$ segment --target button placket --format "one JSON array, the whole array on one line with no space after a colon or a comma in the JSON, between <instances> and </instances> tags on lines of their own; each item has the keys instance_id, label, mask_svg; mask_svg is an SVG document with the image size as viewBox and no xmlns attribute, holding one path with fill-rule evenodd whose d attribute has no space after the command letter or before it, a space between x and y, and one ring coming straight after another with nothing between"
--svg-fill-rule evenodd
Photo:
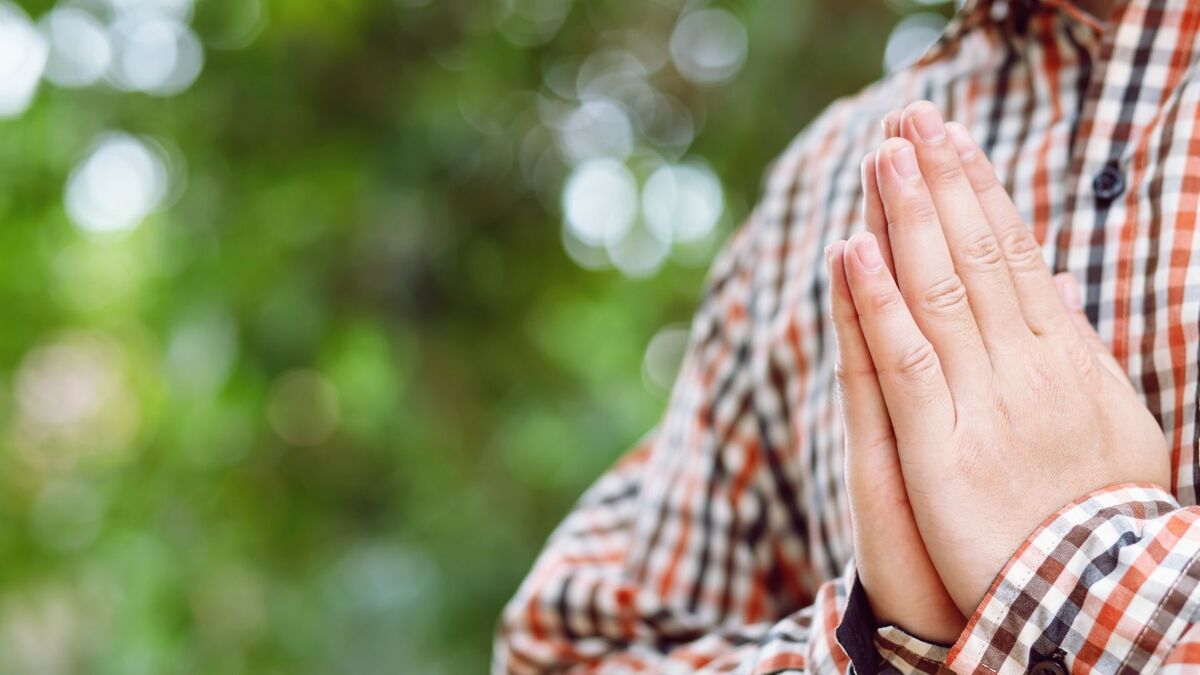
<instances>
[{"instance_id":1,"label":"button placket","mask_svg":"<svg viewBox=\"0 0 1200 675\"><path fill-rule=\"evenodd\" d=\"M1068 671L1063 660L1065 653L1061 650L1056 650L1054 653L1033 665L1028 671L1029 675L1068 675Z\"/></svg>"},{"instance_id":2,"label":"button placket","mask_svg":"<svg viewBox=\"0 0 1200 675\"><path fill-rule=\"evenodd\" d=\"M1092 185L1094 194L1097 200L1103 204L1110 203L1122 194L1126 187L1125 177L1118 164L1115 160L1111 160L1094 176Z\"/></svg>"}]
</instances>

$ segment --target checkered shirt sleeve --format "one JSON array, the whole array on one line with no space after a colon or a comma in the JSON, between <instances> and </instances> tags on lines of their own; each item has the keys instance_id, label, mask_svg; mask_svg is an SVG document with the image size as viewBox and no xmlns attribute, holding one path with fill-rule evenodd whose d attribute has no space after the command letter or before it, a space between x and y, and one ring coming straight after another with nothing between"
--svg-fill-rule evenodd
<instances>
[{"instance_id":1,"label":"checkered shirt sleeve","mask_svg":"<svg viewBox=\"0 0 1200 675\"><path fill-rule=\"evenodd\" d=\"M797 501L766 467L783 465L762 440L752 398L755 389L744 360L752 337L748 317L749 284L761 239L753 217L739 232L716 263L694 324L687 356L662 425L592 487L552 535L534 567L502 615L493 660L493 673L741 673L756 675L781 672L847 673L851 663L834 636L852 584L853 564L844 567L848 576L812 581L805 550L792 548L795 541L778 535L795 522L777 505Z\"/></svg>"},{"instance_id":2,"label":"checkered shirt sleeve","mask_svg":"<svg viewBox=\"0 0 1200 675\"><path fill-rule=\"evenodd\" d=\"M887 661L922 672L936 672L944 666L949 672L1004 675L1033 672L1041 662L1059 663L1062 670L1045 672L1102 673L1200 673L1200 507L1181 508L1175 498L1157 486L1125 484L1094 492L1061 510L1045 522L1024 543L1002 570L955 645L949 649L925 643L894 627L880 628L874 640Z\"/></svg>"}]
</instances>

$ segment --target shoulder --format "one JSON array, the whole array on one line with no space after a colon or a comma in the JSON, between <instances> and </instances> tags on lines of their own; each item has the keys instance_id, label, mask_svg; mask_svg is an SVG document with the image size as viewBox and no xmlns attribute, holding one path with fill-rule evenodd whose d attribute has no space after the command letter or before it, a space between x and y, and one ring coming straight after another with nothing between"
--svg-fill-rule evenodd
<instances>
[{"instance_id":1,"label":"shoulder","mask_svg":"<svg viewBox=\"0 0 1200 675\"><path fill-rule=\"evenodd\" d=\"M769 191L782 187L780 183L792 186L798 177L818 180L826 176L837 165L849 160L857 167L857 162L870 147L883 139L881 121L886 113L916 99L916 88L911 85L915 74L904 71L883 78L850 95L835 100L801 130L768 167L765 189ZM805 175L797 176L802 169Z\"/></svg>"}]
</instances>

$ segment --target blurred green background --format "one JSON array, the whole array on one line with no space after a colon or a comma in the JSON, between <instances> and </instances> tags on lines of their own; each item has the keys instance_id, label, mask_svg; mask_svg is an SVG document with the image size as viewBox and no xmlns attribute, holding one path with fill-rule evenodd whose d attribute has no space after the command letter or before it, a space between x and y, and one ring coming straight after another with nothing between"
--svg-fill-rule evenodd
<instances>
[{"instance_id":1,"label":"blurred green background","mask_svg":"<svg viewBox=\"0 0 1200 675\"><path fill-rule=\"evenodd\" d=\"M6 319L0 335L0 673L484 673L496 618L551 530L583 489L659 419L709 261L756 198L766 165L821 108L911 58L934 36L952 6L876 0L476 0L33 0L0 3L0 297Z\"/></svg>"}]
</instances>

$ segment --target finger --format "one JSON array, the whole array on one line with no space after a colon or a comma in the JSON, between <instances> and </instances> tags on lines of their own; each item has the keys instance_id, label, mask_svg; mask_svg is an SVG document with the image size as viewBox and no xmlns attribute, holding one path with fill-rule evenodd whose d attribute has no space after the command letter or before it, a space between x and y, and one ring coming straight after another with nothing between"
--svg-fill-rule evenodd
<instances>
[{"instance_id":1,"label":"finger","mask_svg":"<svg viewBox=\"0 0 1200 675\"><path fill-rule=\"evenodd\" d=\"M888 269L894 274L895 269L892 256L890 243L887 231L887 222L882 201L879 193L875 170L875 153L871 152L865 156L860 167L863 190L863 207L866 230L875 236Z\"/></svg>"},{"instance_id":2,"label":"finger","mask_svg":"<svg viewBox=\"0 0 1200 675\"><path fill-rule=\"evenodd\" d=\"M1069 272L1063 272L1053 277L1061 299L1080 337L1087 345L1099 365L1131 391L1134 389L1126 373L1115 359L1086 316L1077 282Z\"/></svg>"},{"instance_id":3,"label":"finger","mask_svg":"<svg viewBox=\"0 0 1200 675\"><path fill-rule=\"evenodd\" d=\"M917 324L936 350L952 389L957 395L974 390L987 381L990 364L962 282L955 269L934 207L918 166L911 143L901 137L884 141L876 155L877 181L887 220L893 261L899 286Z\"/></svg>"},{"instance_id":4,"label":"finger","mask_svg":"<svg viewBox=\"0 0 1200 675\"><path fill-rule=\"evenodd\" d=\"M948 134L958 150L966 175L978 197L980 204L1004 254L1022 313L1029 328L1037 335L1075 333L1042 255L1041 247L1030 232L1007 192L997 178L993 167L962 125L951 123L946 125Z\"/></svg>"},{"instance_id":5,"label":"finger","mask_svg":"<svg viewBox=\"0 0 1200 675\"><path fill-rule=\"evenodd\" d=\"M853 236L847 244L843 257L849 286L863 336L868 348L894 431L902 443L906 437L918 448L932 448L938 444L930 442L944 437L954 429L954 406L938 354L918 327L893 278L884 264L875 237L869 233L860 233Z\"/></svg>"},{"instance_id":6,"label":"finger","mask_svg":"<svg viewBox=\"0 0 1200 675\"><path fill-rule=\"evenodd\" d=\"M984 342L993 355L1000 349L1022 344L1022 339L1030 337L1002 251L966 175L955 146L950 140L942 117L935 106L927 101L920 101L905 107L901 129L902 136L911 142L935 208L955 267L965 286L969 303Z\"/></svg>"},{"instance_id":7,"label":"finger","mask_svg":"<svg viewBox=\"0 0 1200 675\"><path fill-rule=\"evenodd\" d=\"M889 112L882 120L882 125L884 130L885 138L890 138L898 136L900 132L901 114L901 109L897 108Z\"/></svg>"},{"instance_id":8,"label":"finger","mask_svg":"<svg viewBox=\"0 0 1200 675\"><path fill-rule=\"evenodd\" d=\"M845 274L844 259L845 242L838 242L825 249L830 278L830 306L837 344L836 377L845 433L847 478L852 494L864 495L871 492L870 485L887 477L888 468L896 465L894 434L873 362L859 323L859 319Z\"/></svg>"}]
</instances>

